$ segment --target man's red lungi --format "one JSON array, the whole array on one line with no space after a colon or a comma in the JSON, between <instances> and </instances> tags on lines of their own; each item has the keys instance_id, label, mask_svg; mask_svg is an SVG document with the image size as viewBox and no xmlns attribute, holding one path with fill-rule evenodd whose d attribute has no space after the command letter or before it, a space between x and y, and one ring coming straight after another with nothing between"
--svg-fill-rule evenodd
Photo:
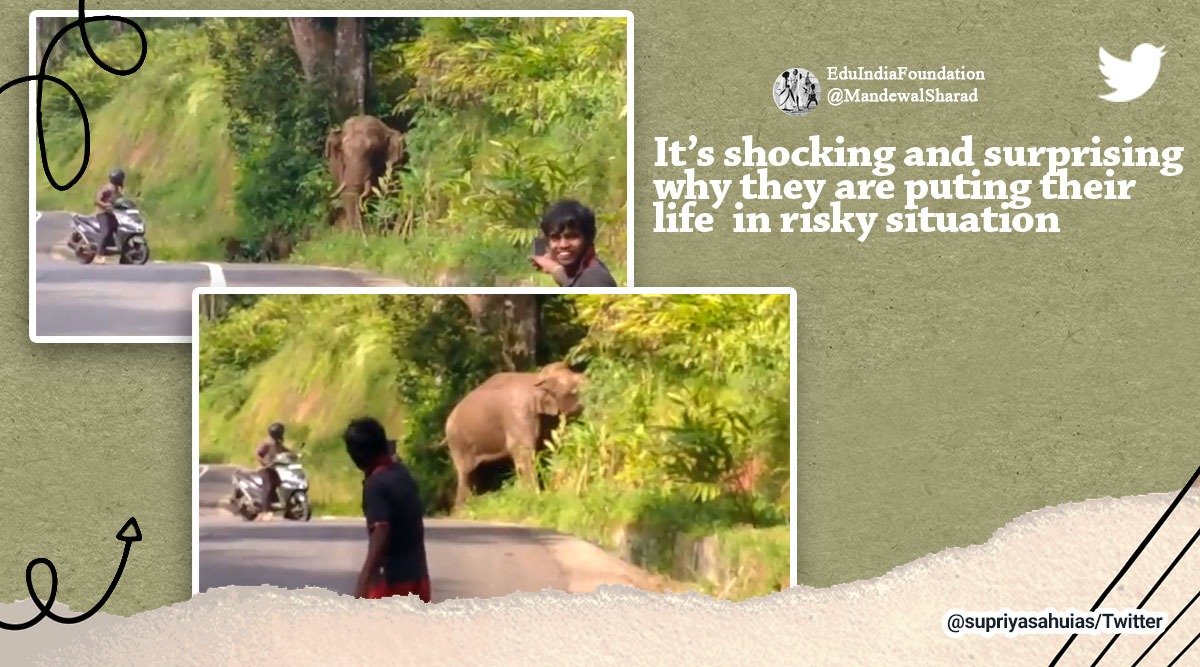
<instances>
[{"instance_id":1,"label":"man's red lungi","mask_svg":"<svg viewBox=\"0 0 1200 667\"><path fill-rule=\"evenodd\" d=\"M399 596L416 595L425 603L431 603L431 589L429 577L420 580L392 583L382 580L368 588L365 598L370 599L379 599L387 597Z\"/></svg>"}]
</instances>

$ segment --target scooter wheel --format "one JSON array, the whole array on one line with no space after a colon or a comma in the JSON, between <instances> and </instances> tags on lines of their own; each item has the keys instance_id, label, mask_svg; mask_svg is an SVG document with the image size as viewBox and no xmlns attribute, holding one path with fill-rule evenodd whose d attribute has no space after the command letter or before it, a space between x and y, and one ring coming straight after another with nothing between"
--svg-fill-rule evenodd
<instances>
[{"instance_id":1,"label":"scooter wheel","mask_svg":"<svg viewBox=\"0 0 1200 667\"><path fill-rule=\"evenodd\" d=\"M150 255L150 250L148 245L143 239L132 239L126 243L120 258L120 264L144 265L149 261Z\"/></svg>"},{"instance_id":2,"label":"scooter wheel","mask_svg":"<svg viewBox=\"0 0 1200 667\"><path fill-rule=\"evenodd\" d=\"M311 520L312 512L311 505L306 496L305 496L289 503L289 506L286 513L286 517L293 520L306 521Z\"/></svg>"},{"instance_id":3,"label":"scooter wheel","mask_svg":"<svg viewBox=\"0 0 1200 667\"><path fill-rule=\"evenodd\" d=\"M254 509L249 508L243 505L239 510L239 515L247 521L253 521L257 518L258 514Z\"/></svg>"}]
</instances>

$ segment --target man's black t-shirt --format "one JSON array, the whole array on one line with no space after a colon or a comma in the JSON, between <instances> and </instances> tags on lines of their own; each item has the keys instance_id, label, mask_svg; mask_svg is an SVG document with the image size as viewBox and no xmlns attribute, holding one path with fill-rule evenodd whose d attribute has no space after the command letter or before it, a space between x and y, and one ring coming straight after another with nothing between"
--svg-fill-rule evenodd
<instances>
[{"instance_id":1,"label":"man's black t-shirt","mask_svg":"<svg viewBox=\"0 0 1200 667\"><path fill-rule=\"evenodd\" d=\"M574 278L570 279L566 286L573 287L617 287L617 284L607 267L598 259L594 259L590 264L577 274Z\"/></svg>"},{"instance_id":2,"label":"man's black t-shirt","mask_svg":"<svg viewBox=\"0 0 1200 667\"><path fill-rule=\"evenodd\" d=\"M383 560L383 571L385 579L390 583L419 580L428 576L423 529L423 507L416 482L403 464L394 461L376 469L363 483L363 511L369 529L377 523L389 524L389 538Z\"/></svg>"}]
</instances>

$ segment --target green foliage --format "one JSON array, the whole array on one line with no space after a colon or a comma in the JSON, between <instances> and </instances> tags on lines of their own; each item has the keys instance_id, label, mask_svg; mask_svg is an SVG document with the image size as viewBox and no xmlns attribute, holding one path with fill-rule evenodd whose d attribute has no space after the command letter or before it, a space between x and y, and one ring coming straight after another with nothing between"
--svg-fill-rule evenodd
<instances>
[{"instance_id":1,"label":"green foliage","mask_svg":"<svg viewBox=\"0 0 1200 667\"><path fill-rule=\"evenodd\" d=\"M410 162L382 184L365 220L376 233L409 236L429 227L444 237L465 236L482 248L472 256L455 259L484 285L529 275L527 256L542 212L555 200L572 196L596 209L601 256L613 263L624 261L626 216L625 25L622 19L482 19L432 18L423 20L419 39L393 46L379 57L381 86L405 81L410 92L396 102L395 112L415 119L406 139Z\"/></svg>"},{"instance_id":2,"label":"green foliage","mask_svg":"<svg viewBox=\"0 0 1200 667\"><path fill-rule=\"evenodd\" d=\"M597 117L624 113L625 71L625 23L624 19L586 18L556 19L526 18L479 19L471 18L438 18L425 20L423 37L404 49L408 72L416 78L416 84L403 104L432 104L452 108L481 107L488 114L504 118L537 134L561 119L583 123Z\"/></svg>"},{"instance_id":3,"label":"green foliage","mask_svg":"<svg viewBox=\"0 0 1200 667\"><path fill-rule=\"evenodd\" d=\"M789 574L791 541L787 517L779 515L781 510L760 499L757 516L771 519L755 525L750 522L756 511L749 512L733 498L721 498L698 504L690 499L651 488L630 489L602 481L580 496L562 492L538 493L517 487L506 488L503 492L471 498L463 517L545 527L586 539L620 554L639 565L679 580L694 582L696 588L720 598L741 599L765 595L777 590ZM717 581L702 580L700 574L681 566L680 537L687 539L717 539Z\"/></svg>"},{"instance_id":4,"label":"green foliage","mask_svg":"<svg viewBox=\"0 0 1200 667\"><path fill-rule=\"evenodd\" d=\"M448 277L456 278L458 284L490 286L507 270L516 265L528 265L528 250L514 247L500 238L485 238L482 224L472 223L453 236L433 227L417 228L409 237L389 236L375 236L364 238L360 235L340 233L331 229L313 234L311 242L300 244L291 260L298 263L329 266L343 266L377 271L387 275L399 275L411 284L433 285Z\"/></svg>"},{"instance_id":5,"label":"green foliage","mask_svg":"<svg viewBox=\"0 0 1200 667\"><path fill-rule=\"evenodd\" d=\"M122 77L115 76L96 66L86 54L75 54L64 59L61 64L51 70L53 75L69 83L79 96L85 109L96 110L111 101L121 88ZM82 127L79 113L70 94L54 84L45 84L42 111L48 135L64 141L63 133L78 134L82 140ZM140 54L141 43L136 34L127 34L121 38L93 44L93 48L102 61L116 68L128 68L136 63ZM148 37L148 50L152 44L159 49L177 47L176 33L151 33Z\"/></svg>"},{"instance_id":6,"label":"green foliage","mask_svg":"<svg viewBox=\"0 0 1200 667\"><path fill-rule=\"evenodd\" d=\"M297 232L304 222L319 219L323 198L311 175L323 171L323 143L326 130L334 123L328 91L307 85L292 45L292 35L285 21L276 19L219 19L205 24L212 57L220 66L224 105L229 111L229 140L239 159L239 175L236 192L236 211L246 235L259 239L274 230Z\"/></svg>"},{"instance_id":7,"label":"green foliage","mask_svg":"<svg viewBox=\"0 0 1200 667\"><path fill-rule=\"evenodd\" d=\"M709 593L718 597L741 599L769 594L791 584L782 583L790 580L791 535L788 526L778 526L764 529L745 526L739 526L721 530L715 534L719 541L721 561L727 564L728 571L720 574L725 581L721 586L712 588Z\"/></svg>"},{"instance_id":8,"label":"green foliage","mask_svg":"<svg viewBox=\"0 0 1200 667\"><path fill-rule=\"evenodd\" d=\"M725 494L738 476L752 476L754 484L743 491L763 495L772 502L786 503L790 450L790 333L787 296L729 295L678 295L631 298L606 295L573 296L580 318L589 328L587 336L574 353L594 357L587 396L590 425L566 430L557 446L552 476L565 486L582 493L593 480L609 476L631 486L651 485L704 502Z\"/></svg>"},{"instance_id":9,"label":"green foliage","mask_svg":"<svg viewBox=\"0 0 1200 667\"><path fill-rule=\"evenodd\" d=\"M226 317L220 326L200 327L200 360L199 387L202 392L211 385L219 372L243 373L278 352L288 330L289 316L296 301L282 298L263 300L256 308L235 310Z\"/></svg>"},{"instance_id":10,"label":"green foliage","mask_svg":"<svg viewBox=\"0 0 1200 667\"><path fill-rule=\"evenodd\" d=\"M498 370L498 340L476 329L464 304L457 297L437 298L414 296L380 296L380 307L389 317L393 327L392 351L397 363L396 389L407 409L407 420L399 449L412 466L421 486L422 496L428 506L444 507L453 495L455 477L445 449L437 446L443 436L444 423L455 403L473 387Z\"/></svg>"},{"instance_id":11,"label":"green foliage","mask_svg":"<svg viewBox=\"0 0 1200 667\"><path fill-rule=\"evenodd\" d=\"M404 425L403 404L395 389L396 364L391 353L392 326L371 297L352 295L282 295L262 297L201 324L200 437L202 458L212 462L252 463L251 446L261 439L269 422L285 421L290 439L306 441L307 463L314 471L313 502L321 511L356 511L360 499L355 480L360 477L346 457L340 435L347 421L362 414L373 414L395 433Z\"/></svg>"},{"instance_id":12,"label":"green foliage","mask_svg":"<svg viewBox=\"0 0 1200 667\"><path fill-rule=\"evenodd\" d=\"M237 225L229 199L236 169L234 157L225 139L226 113L222 104L216 66L208 57L207 41L196 27L189 27L147 30L148 57L140 70L132 76L118 77L101 70L85 55L68 55L53 65L49 72L71 84L86 104L92 149L86 174L66 193L51 188L40 168L37 172L37 206L42 209L91 210L94 195L111 168L121 165L127 173L126 187L148 214L155 256L164 259L192 259L212 256L221 235L233 232ZM64 182L76 172L83 159L83 124L68 93L52 84L44 88L43 120L45 124L47 159L57 181ZM130 67L136 62L140 45L137 35L129 31L108 41L92 40L98 55L115 67Z\"/></svg>"}]
</instances>

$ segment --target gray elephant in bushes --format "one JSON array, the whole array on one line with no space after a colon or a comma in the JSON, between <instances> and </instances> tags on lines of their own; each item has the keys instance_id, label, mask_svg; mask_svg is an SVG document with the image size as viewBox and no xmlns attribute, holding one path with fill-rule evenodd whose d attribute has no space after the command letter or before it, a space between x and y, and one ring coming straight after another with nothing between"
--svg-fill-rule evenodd
<instances>
[{"instance_id":1,"label":"gray elephant in bushes","mask_svg":"<svg viewBox=\"0 0 1200 667\"><path fill-rule=\"evenodd\" d=\"M534 467L534 454L546 441L561 419L580 416L583 408L579 393L585 379L580 366L574 368L563 362L554 362L535 372L503 372L494 375L467 394L453 409L447 419L442 443L447 446L457 472L456 508L461 506L471 492L470 477L478 466L508 458L512 460L517 474L523 483L538 488Z\"/></svg>"},{"instance_id":2,"label":"gray elephant in bushes","mask_svg":"<svg viewBox=\"0 0 1200 667\"><path fill-rule=\"evenodd\" d=\"M349 227L362 230L360 206L389 166L395 167L400 164L404 154L405 142L404 134L387 126L377 117L366 115L359 115L347 119L340 128L329 133L326 138L324 154L335 180L339 185L332 198L337 199L340 195Z\"/></svg>"}]
</instances>

